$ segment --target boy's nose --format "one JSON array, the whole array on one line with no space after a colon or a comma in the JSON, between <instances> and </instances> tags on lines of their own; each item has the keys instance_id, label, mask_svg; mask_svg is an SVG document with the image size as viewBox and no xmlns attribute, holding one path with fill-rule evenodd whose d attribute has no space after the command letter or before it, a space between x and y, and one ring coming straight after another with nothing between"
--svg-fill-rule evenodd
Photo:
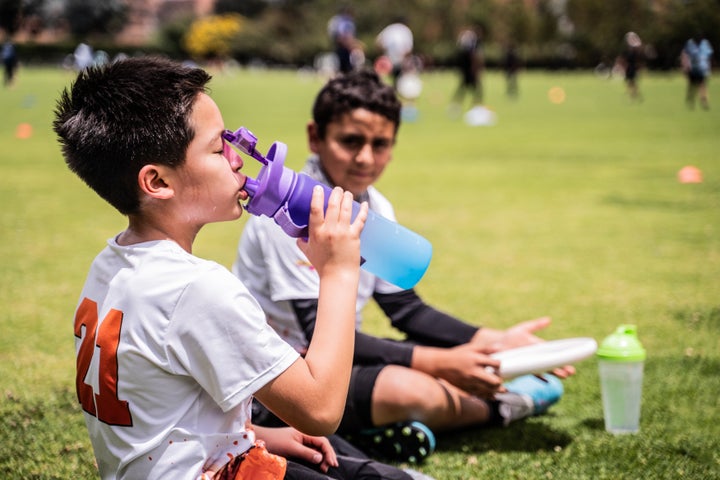
<instances>
[{"instance_id":1,"label":"boy's nose","mask_svg":"<svg viewBox=\"0 0 720 480\"><path fill-rule=\"evenodd\" d=\"M223 144L223 154L228 161L231 167L235 171L240 170L243 166L243 161L239 154L232 148L230 144L224 141Z\"/></svg>"},{"instance_id":2,"label":"boy's nose","mask_svg":"<svg viewBox=\"0 0 720 480\"><path fill-rule=\"evenodd\" d=\"M355 160L357 163L361 163L365 164L373 162L374 154L372 144L366 142L360 149L357 153Z\"/></svg>"}]
</instances>

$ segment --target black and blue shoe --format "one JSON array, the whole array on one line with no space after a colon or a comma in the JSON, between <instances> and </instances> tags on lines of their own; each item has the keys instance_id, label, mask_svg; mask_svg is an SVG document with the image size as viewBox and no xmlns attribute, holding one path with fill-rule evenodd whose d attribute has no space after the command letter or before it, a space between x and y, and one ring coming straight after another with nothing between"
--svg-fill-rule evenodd
<instances>
[{"instance_id":1,"label":"black and blue shoe","mask_svg":"<svg viewBox=\"0 0 720 480\"><path fill-rule=\"evenodd\" d=\"M371 457L401 463L422 463L428 456L434 452L436 444L435 436L429 428L420 422L414 421L410 422L401 422L367 430L344 437L351 443Z\"/></svg>"}]
</instances>

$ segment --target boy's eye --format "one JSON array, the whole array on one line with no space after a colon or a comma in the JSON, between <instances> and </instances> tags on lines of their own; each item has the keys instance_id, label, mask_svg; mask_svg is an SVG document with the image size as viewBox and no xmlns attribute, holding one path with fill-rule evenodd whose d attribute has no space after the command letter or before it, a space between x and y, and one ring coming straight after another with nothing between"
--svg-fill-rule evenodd
<instances>
[{"instance_id":1,"label":"boy's eye","mask_svg":"<svg viewBox=\"0 0 720 480\"><path fill-rule=\"evenodd\" d=\"M389 142L385 140L380 140L373 142L373 149L377 150L381 150L386 149L390 147L390 142Z\"/></svg>"},{"instance_id":2,"label":"boy's eye","mask_svg":"<svg viewBox=\"0 0 720 480\"><path fill-rule=\"evenodd\" d=\"M357 147L361 146L364 142L362 140L355 138L348 138L343 141L344 144L350 147Z\"/></svg>"},{"instance_id":3,"label":"boy's eye","mask_svg":"<svg viewBox=\"0 0 720 480\"><path fill-rule=\"evenodd\" d=\"M386 139L367 139L361 136L348 136L340 139L340 143L350 150L358 150L364 147L368 143L370 143L372 149L376 151L381 151L389 148L392 142Z\"/></svg>"}]
</instances>

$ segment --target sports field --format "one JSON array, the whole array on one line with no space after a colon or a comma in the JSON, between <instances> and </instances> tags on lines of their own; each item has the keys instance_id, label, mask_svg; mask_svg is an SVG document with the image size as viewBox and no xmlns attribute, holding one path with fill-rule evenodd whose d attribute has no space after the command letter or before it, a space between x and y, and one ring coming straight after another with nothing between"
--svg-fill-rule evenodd
<instances>
[{"instance_id":1,"label":"sports field","mask_svg":"<svg viewBox=\"0 0 720 480\"><path fill-rule=\"evenodd\" d=\"M402 125L394 159L378 187L394 202L400 221L433 242L434 258L417 291L430 303L474 323L500 327L543 315L553 316L553 325L540 335L547 339L588 336L600 341L622 323L636 324L647 353L640 434L616 437L604 432L597 363L593 358L579 362L577 375L565 382L565 397L545 416L532 418L504 430L475 430L438 437L438 452L417 469L440 479L720 479L720 82L711 78L711 111L689 110L684 103L685 81L679 73L640 75L643 103L630 103L621 80L602 78L592 73L521 73L519 98L507 99L501 74L490 72L485 79L486 103L497 115L496 125L472 127L448 115L448 102L457 81L452 73L424 74L417 121ZM0 417L0 478L41 479L95 479L92 453L74 391L73 311L89 264L108 239L124 228L124 220L67 170L51 129L52 111L59 91L73 79L72 72L41 68L20 70L15 86L0 90ZM288 166L299 168L307 153L304 130L313 97L323 80L309 73L235 70L215 73L211 89L230 129L246 126L257 135L261 152L278 139L289 146ZM194 253L231 266L243 221L211 225L201 232ZM375 308L367 309L367 331L395 336ZM701 183L680 183L677 172L691 164L703 174ZM247 172L256 173L258 166L248 159Z\"/></svg>"}]
</instances>

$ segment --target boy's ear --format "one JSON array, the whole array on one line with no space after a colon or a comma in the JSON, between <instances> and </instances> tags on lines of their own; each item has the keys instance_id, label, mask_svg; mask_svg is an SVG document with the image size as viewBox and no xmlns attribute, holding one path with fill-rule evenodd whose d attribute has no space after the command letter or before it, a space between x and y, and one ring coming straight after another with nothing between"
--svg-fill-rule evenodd
<instances>
[{"instance_id":1,"label":"boy's ear","mask_svg":"<svg viewBox=\"0 0 720 480\"><path fill-rule=\"evenodd\" d=\"M142 167L138 175L138 181L141 191L152 198L161 199L167 199L174 197L174 189L165 181L169 173L167 166L148 164Z\"/></svg>"},{"instance_id":2,"label":"boy's ear","mask_svg":"<svg viewBox=\"0 0 720 480\"><path fill-rule=\"evenodd\" d=\"M307 124L306 131L307 129L308 145L309 150L313 153L318 153L318 144L320 141L318 134L318 125L313 121L311 121Z\"/></svg>"}]
</instances>

